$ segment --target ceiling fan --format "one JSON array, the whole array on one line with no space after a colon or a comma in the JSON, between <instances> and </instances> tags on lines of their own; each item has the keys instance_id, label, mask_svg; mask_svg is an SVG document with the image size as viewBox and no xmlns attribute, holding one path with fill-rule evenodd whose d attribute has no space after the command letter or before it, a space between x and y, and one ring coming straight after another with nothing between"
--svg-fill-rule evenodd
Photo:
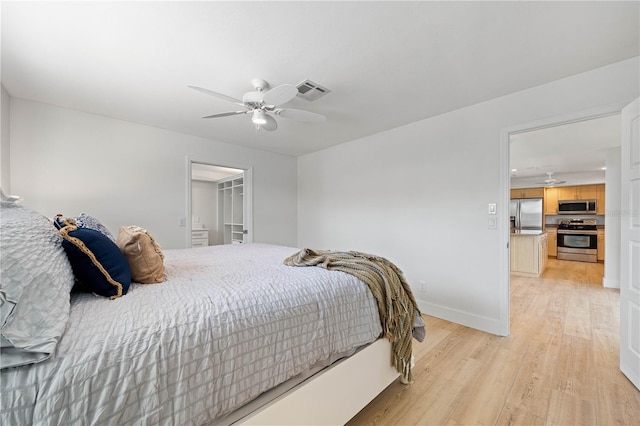
<instances>
[{"instance_id":1,"label":"ceiling fan","mask_svg":"<svg viewBox=\"0 0 640 426\"><path fill-rule=\"evenodd\" d=\"M560 181L552 177L553 173L554 172L548 172L546 173L548 177L542 182L537 182L538 184L542 184L546 186L552 186L566 183L566 181Z\"/></svg>"},{"instance_id":2,"label":"ceiling fan","mask_svg":"<svg viewBox=\"0 0 640 426\"><path fill-rule=\"evenodd\" d=\"M242 106L244 109L236 111L217 113L204 116L201 118L216 118L244 114L252 114L251 119L256 128L268 131L276 130L278 126L274 116L282 117L305 122L321 122L326 120L326 117L320 114L302 110L285 108L278 107L292 100L298 93L298 88L292 85L285 84L269 89L269 85L265 80L259 79L255 79L251 81L256 91L247 92L243 95L242 100L238 99L200 87L189 85L187 87L208 95Z\"/></svg>"}]
</instances>

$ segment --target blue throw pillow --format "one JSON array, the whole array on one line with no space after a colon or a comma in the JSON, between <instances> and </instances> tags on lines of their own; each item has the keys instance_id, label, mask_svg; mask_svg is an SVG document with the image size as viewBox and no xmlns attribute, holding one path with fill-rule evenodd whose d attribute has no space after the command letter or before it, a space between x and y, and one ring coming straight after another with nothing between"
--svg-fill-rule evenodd
<instances>
[{"instance_id":1,"label":"blue throw pillow","mask_svg":"<svg viewBox=\"0 0 640 426\"><path fill-rule=\"evenodd\" d=\"M114 299L126 294L131 282L131 273L130 268L124 255L115 243L99 231L87 228L79 228L74 225L64 227L59 231L63 239L62 245L69 259L75 276L77 280L76 290L94 293Z\"/></svg>"}]
</instances>

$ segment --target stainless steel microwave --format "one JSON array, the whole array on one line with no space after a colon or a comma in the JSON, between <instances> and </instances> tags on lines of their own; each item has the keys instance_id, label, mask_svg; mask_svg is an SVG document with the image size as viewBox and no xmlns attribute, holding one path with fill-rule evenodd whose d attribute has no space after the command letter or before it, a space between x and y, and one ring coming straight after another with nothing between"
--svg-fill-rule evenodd
<instances>
[{"instance_id":1,"label":"stainless steel microwave","mask_svg":"<svg viewBox=\"0 0 640 426\"><path fill-rule=\"evenodd\" d=\"M558 214L596 214L596 200L562 200L558 202Z\"/></svg>"}]
</instances>

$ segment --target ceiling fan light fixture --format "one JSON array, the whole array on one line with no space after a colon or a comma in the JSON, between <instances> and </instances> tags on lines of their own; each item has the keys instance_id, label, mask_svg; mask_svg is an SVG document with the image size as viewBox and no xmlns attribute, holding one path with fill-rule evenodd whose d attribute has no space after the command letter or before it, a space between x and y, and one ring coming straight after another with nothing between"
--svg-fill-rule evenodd
<instances>
[{"instance_id":1,"label":"ceiling fan light fixture","mask_svg":"<svg viewBox=\"0 0 640 426\"><path fill-rule=\"evenodd\" d=\"M253 111L252 122L256 125L263 125L267 123L267 120L266 115L264 111L259 109L257 109Z\"/></svg>"},{"instance_id":2,"label":"ceiling fan light fixture","mask_svg":"<svg viewBox=\"0 0 640 426\"><path fill-rule=\"evenodd\" d=\"M542 184L546 186L547 187L552 187L566 183L567 181L555 179L553 176L554 172L547 172L547 179L546 179L542 182L537 182L537 184Z\"/></svg>"},{"instance_id":3,"label":"ceiling fan light fixture","mask_svg":"<svg viewBox=\"0 0 640 426\"><path fill-rule=\"evenodd\" d=\"M274 131L278 126L275 116L283 117L291 120L314 123L326 121L326 116L313 112L279 107L279 105L287 103L293 99L299 93L297 88L293 85L285 84L270 88L267 81L257 79L252 81L256 91L248 92L243 95L242 100L203 88L189 85L188 87L199 92L230 102L244 106L244 110L224 112L206 115L202 118L217 118L244 114L251 115L252 124L259 130Z\"/></svg>"}]
</instances>

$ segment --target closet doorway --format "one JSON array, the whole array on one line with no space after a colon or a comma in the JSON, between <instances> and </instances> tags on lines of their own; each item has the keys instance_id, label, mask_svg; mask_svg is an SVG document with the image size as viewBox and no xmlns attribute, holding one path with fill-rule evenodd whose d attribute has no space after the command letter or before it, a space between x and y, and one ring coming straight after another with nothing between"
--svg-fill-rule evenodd
<instances>
[{"instance_id":1,"label":"closet doorway","mask_svg":"<svg viewBox=\"0 0 640 426\"><path fill-rule=\"evenodd\" d=\"M196 161L189 161L189 177L188 181L189 193L187 218L190 218L187 235L187 247L193 247L252 242L252 212L251 201L252 173L251 168L243 168L209 164Z\"/></svg>"}]
</instances>

